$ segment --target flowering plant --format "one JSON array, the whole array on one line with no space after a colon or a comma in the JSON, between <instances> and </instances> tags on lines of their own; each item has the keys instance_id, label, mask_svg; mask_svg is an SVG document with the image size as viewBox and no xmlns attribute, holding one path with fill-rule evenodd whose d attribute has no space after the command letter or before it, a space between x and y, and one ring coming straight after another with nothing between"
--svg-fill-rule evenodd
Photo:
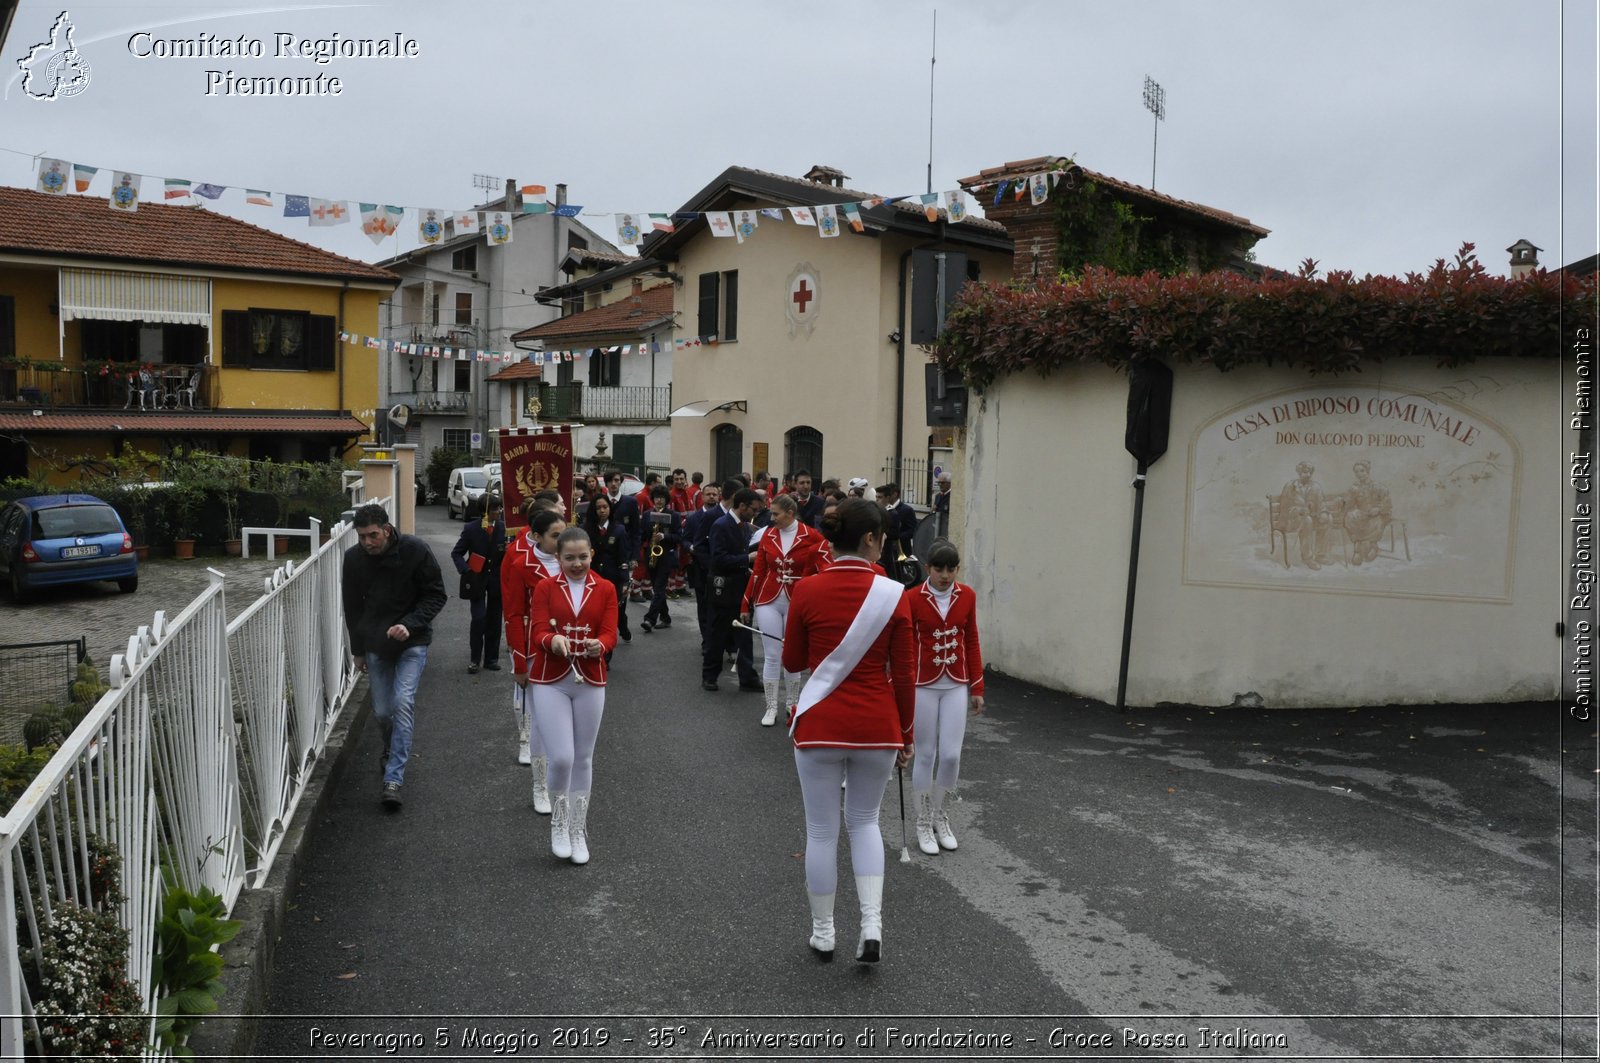
<instances>
[{"instance_id":1,"label":"flowering plant","mask_svg":"<svg viewBox=\"0 0 1600 1063\"><path fill-rule=\"evenodd\" d=\"M89 888L94 910L65 899L53 906L53 920L41 929L41 951L37 970L29 970L29 990L38 1024L36 1051L49 1058L142 1056L149 1024L141 995L129 979L127 968L129 937L114 914L124 899L120 890L121 857L112 845L98 838L90 838Z\"/></svg>"}]
</instances>

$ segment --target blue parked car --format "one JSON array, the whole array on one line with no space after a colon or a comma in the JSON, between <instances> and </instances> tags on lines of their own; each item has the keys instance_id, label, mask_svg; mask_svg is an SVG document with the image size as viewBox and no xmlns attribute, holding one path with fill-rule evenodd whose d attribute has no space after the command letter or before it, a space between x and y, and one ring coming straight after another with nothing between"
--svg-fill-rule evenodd
<instances>
[{"instance_id":1,"label":"blue parked car","mask_svg":"<svg viewBox=\"0 0 1600 1063\"><path fill-rule=\"evenodd\" d=\"M0 569L16 602L25 601L33 590L41 587L84 582L113 581L124 594L138 589L138 565L133 543L115 509L100 499L83 493L22 498L0 508Z\"/></svg>"}]
</instances>

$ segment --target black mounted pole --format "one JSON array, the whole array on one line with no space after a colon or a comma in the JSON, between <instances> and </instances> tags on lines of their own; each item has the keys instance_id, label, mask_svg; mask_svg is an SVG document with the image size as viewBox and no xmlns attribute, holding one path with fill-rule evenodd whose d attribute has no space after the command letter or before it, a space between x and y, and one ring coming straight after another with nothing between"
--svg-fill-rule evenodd
<instances>
[{"instance_id":1,"label":"black mounted pole","mask_svg":"<svg viewBox=\"0 0 1600 1063\"><path fill-rule=\"evenodd\" d=\"M1136 458L1137 470L1132 486L1136 493L1130 549L1130 556L1116 701L1118 712L1126 712L1126 690L1131 648L1131 638L1142 524L1142 513L1148 468L1165 453L1167 447L1173 374L1170 368L1150 358L1141 358L1129 367L1129 394L1125 448Z\"/></svg>"},{"instance_id":2,"label":"black mounted pole","mask_svg":"<svg viewBox=\"0 0 1600 1063\"><path fill-rule=\"evenodd\" d=\"M1131 644L1132 627L1142 524L1142 514L1147 465L1140 460L1132 487L1136 491L1130 550L1130 556L1119 668L1116 703L1119 712L1126 712L1126 690Z\"/></svg>"}]
</instances>

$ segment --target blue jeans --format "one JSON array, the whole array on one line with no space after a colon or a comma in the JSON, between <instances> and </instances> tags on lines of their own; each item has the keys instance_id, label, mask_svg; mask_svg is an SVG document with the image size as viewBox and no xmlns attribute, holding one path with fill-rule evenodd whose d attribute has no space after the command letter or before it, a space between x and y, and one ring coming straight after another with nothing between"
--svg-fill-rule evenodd
<instances>
[{"instance_id":1,"label":"blue jeans","mask_svg":"<svg viewBox=\"0 0 1600 1063\"><path fill-rule=\"evenodd\" d=\"M365 654L374 715L380 722L393 725L384 777L384 783L402 784L412 741L416 693L427 658L428 645L406 648L395 661L386 660L372 653Z\"/></svg>"}]
</instances>

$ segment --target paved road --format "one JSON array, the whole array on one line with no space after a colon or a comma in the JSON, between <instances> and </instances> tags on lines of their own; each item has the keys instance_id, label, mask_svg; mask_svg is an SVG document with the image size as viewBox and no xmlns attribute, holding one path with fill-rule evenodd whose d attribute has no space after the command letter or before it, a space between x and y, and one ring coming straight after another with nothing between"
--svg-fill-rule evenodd
<instances>
[{"instance_id":1,"label":"paved road","mask_svg":"<svg viewBox=\"0 0 1600 1063\"><path fill-rule=\"evenodd\" d=\"M581 869L549 856L547 820L532 813L525 770L515 767L506 675L466 675L466 605L452 599L422 682L417 747L402 814L379 809L375 728L367 728L313 845L278 951L259 1058L420 1055L596 1055L1038 1057L1162 1054L1287 1056L1462 1055L1490 1058L1594 1051L1593 1019L1563 1025L1556 1016L1595 1011L1595 728L1566 729L1551 706L1311 711L1114 710L998 677L991 682L990 715L972 724L954 822L960 850L900 863L899 808L892 783L883 815L889 850L884 963L867 969L844 958L857 926L847 875L840 877L840 960L825 966L811 958L801 862L803 826L790 749L781 730L759 728L760 696L698 690L692 603L679 606L676 626L620 647L597 754L591 864ZM420 520L443 562L455 530L432 508ZM752 1037L788 1031L812 1038L751 1049ZM559 1028L588 1030L588 1046L560 1047ZM377 1036L362 1049L329 1037Z\"/></svg>"}]
</instances>

